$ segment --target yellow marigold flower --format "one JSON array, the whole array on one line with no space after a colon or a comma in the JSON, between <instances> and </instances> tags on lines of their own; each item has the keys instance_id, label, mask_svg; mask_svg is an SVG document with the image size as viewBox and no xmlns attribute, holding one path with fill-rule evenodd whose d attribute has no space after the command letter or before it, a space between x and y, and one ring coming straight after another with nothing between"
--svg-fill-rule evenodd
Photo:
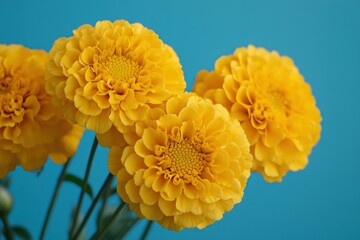
<instances>
[{"instance_id":1,"label":"yellow marigold flower","mask_svg":"<svg viewBox=\"0 0 360 240\"><path fill-rule=\"evenodd\" d=\"M47 90L53 97L53 101L62 111L69 120L96 132L101 134L107 132L113 125L123 133L125 126L131 126L139 120L143 120L151 104L158 104L167 99L174 94L182 93L186 85L179 60L172 48L164 44L154 32L137 23L131 24L123 20L119 20L114 22L100 21L93 27L89 25L84 25L73 31L74 35L68 38L60 38L54 44L50 52L51 60L48 66L47 80L48 78Z\"/></svg>"},{"instance_id":2,"label":"yellow marigold flower","mask_svg":"<svg viewBox=\"0 0 360 240\"><path fill-rule=\"evenodd\" d=\"M226 107L232 116L239 120L244 129L250 143L254 161L253 169L261 173L268 182L281 181L283 176L290 170L296 171L304 168L308 161L308 156L320 137L321 127L321 116L311 92L310 86L306 83L291 59L280 55L276 52L269 52L264 49L250 46L246 48L239 48L230 56L224 56L218 59L215 64L215 70L208 72L204 70L199 72L193 90L200 95Z\"/></svg>"},{"instance_id":3,"label":"yellow marigold flower","mask_svg":"<svg viewBox=\"0 0 360 240\"><path fill-rule=\"evenodd\" d=\"M163 227L175 230L194 227L203 228L222 218L224 213L232 209L235 204L241 201L243 193L252 165L248 142L243 130L237 120L230 118L227 110L220 105L213 105L209 100L205 100L193 94L182 94L167 101L165 108L154 108L148 120L136 124L137 141L133 144L124 148L116 147L111 148L109 154L109 169L111 173L117 176L118 182L117 189L120 196L138 216L159 222Z\"/></svg>"},{"instance_id":4,"label":"yellow marigold flower","mask_svg":"<svg viewBox=\"0 0 360 240\"><path fill-rule=\"evenodd\" d=\"M46 161L49 155L53 161L60 164L66 162L68 158L74 154L83 132L82 128L75 126L69 124L51 104L51 97L45 92L45 70L49 57L47 53L41 50L31 50L19 45L0 45L0 178L3 178L9 171L14 170L17 165L21 165L24 169L29 171L41 168Z\"/></svg>"}]
</instances>

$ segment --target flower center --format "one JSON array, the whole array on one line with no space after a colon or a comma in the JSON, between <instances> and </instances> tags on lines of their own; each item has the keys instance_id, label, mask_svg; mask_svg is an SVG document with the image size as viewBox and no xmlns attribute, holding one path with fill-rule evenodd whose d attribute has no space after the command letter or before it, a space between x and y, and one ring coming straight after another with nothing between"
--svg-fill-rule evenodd
<instances>
[{"instance_id":1,"label":"flower center","mask_svg":"<svg viewBox=\"0 0 360 240\"><path fill-rule=\"evenodd\" d=\"M2 118L2 122L0 123L0 127L4 126L9 124L9 122L5 121L5 119L11 119L11 123L10 124L17 123L21 122L22 118L23 115L25 110L22 106L23 102L23 98L20 96L13 96L9 94L4 94L0 95L0 118Z\"/></svg>"},{"instance_id":2,"label":"flower center","mask_svg":"<svg viewBox=\"0 0 360 240\"><path fill-rule=\"evenodd\" d=\"M106 73L110 75L110 77L114 78L118 81L123 82L128 82L132 79L136 78L139 74L140 70L140 66L135 62L125 57L121 56L112 56L114 57L109 57L104 64L104 69Z\"/></svg>"},{"instance_id":3,"label":"flower center","mask_svg":"<svg viewBox=\"0 0 360 240\"><path fill-rule=\"evenodd\" d=\"M267 126L267 121L276 119L277 123L283 122L288 113L287 101L281 92L275 91L271 91L264 96L259 98L254 104L252 110L251 120L254 127L260 131L264 130Z\"/></svg>"},{"instance_id":4,"label":"flower center","mask_svg":"<svg viewBox=\"0 0 360 240\"><path fill-rule=\"evenodd\" d=\"M189 140L183 140L179 142L175 142L171 141L168 148L168 156L171 163L169 169L173 174L177 174L181 178L187 178L193 176L198 176L202 171L205 165L202 156L201 152L199 152Z\"/></svg>"},{"instance_id":5,"label":"flower center","mask_svg":"<svg viewBox=\"0 0 360 240\"><path fill-rule=\"evenodd\" d=\"M21 85L20 83L20 79L17 75L13 76L7 76L4 73L0 80L0 118L2 118L3 123L0 125L3 126L2 124L10 124L3 120L10 118L12 122L19 122L21 121L24 110L22 106L23 102L23 97L19 93Z\"/></svg>"},{"instance_id":6,"label":"flower center","mask_svg":"<svg viewBox=\"0 0 360 240\"><path fill-rule=\"evenodd\" d=\"M0 80L0 94L5 94L9 92L11 88L12 83L12 79L10 77L6 77L1 79Z\"/></svg>"},{"instance_id":7,"label":"flower center","mask_svg":"<svg viewBox=\"0 0 360 240\"><path fill-rule=\"evenodd\" d=\"M274 110L278 110L283 111L286 109L286 103L282 94L278 92L272 92L271 95L270 99L270 103Z\"/></svg>"},{"instance_id":8,"label":"flower center","mask_svg":"<svg viewBox=\"0 0 360 240\"><path fill-rule=\"evenodd\" d=\"M6 75L4 72L3 75L0 68L0 94L2 95L10 93L13 94L13 93L18 91L22 88L24 87L21 83L21 76L18 76L20 75L16 73L11 75Z\"/></svg>"}]
</instances>

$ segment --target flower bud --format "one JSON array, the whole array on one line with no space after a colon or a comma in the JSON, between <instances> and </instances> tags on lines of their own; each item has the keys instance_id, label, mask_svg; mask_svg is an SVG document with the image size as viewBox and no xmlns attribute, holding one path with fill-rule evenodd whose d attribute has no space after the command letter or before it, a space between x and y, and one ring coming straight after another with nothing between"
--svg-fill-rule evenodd
<instances>
[{"instance_id":1,"label":"flower bud","mask_svg":"<svg viewBox=\"0 0 360 240\"><path fill-rule=\"evenodd\" d=\"M5 187L1 186L0 187L0 215L7 214L11 210L13 202L12 198L9 192Z\"/></svg>"}]
</instances>

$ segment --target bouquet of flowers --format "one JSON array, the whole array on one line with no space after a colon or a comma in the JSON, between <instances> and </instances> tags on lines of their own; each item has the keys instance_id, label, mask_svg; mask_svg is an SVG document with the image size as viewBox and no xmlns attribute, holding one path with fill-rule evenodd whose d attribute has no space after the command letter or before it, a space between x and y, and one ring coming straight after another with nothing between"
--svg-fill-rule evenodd
<instances>
[{"instance_id":1,"label":"bouquet of flowers","mask_svg":"<svg viewBox=\"0 0 360 240\"><path fill-rule=\"evenodd\" d=\"M219 220L237 204L241 202L247 181L252 172L259 172L267 182L280 182L287 172L302 170L307 164L309 155L320 138L321 126L321 116L310 88L290 58L268 50L252 46L237 48L233 54L220 57L210 71L203 70L198 73L192 92L185 92L186 83L179 59L173 49L161 41L157 34L138 23L132 24L124 20L112 21L98 21L95 26L84 25L73 31L73 36L56 39L49 53L42 50L32 50L19 45L0 45L0 178L6 179L7 174L18 166L27 171L40 170L49 157L54 162L63 165L39 238L44 239L47 225L61 184L65 179L82 187L69 232L69 239L84 239L83 229L97 204L103 201L99 210L97 228L91 239L107 239L123 238L140 217L150 220L144 232L144 239L154 220L167 229L179 231L185 228L203 228ZM84 195L90 192L88 181L90 170L98 144L109 149L108 160L109 175L84 216L80 218L79 211ZM67 167L76 152L84 130L96 132L84 178L66 173ZM0 214L3 222L2 233L8 239L12 239L14 234L28 236L25 230L13 226L6 220L11 208L11 196L3 185L0 189ZM117 193L122 202L115 210L107 207L107 199L111 193ZM116 191L112 191L111 182L116 177Z\"/></svg>"}]
</instances>

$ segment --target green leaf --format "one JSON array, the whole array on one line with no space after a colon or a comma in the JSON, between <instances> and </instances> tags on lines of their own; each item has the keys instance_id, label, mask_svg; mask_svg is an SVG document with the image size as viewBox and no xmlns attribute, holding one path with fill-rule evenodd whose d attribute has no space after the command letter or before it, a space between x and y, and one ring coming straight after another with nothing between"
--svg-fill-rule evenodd
<instances>
[{"instance_id":1,"label":"green leaf","mask_svg":"<svg viewBox=\"0 0 360 240\"><path fill-rule=\"evenodd\" d=\"M26 240L30 240L32 239L30 233L29 234L28 230L21 226L16 225L16 226L11 227L12 230L14 234L21 238L21 239Z\"/></svg>"},{"instance_id":2,"label":"green leaf","mask_svg":"<svg viewBox=\"0 0 360 240\"><path fill-rule=\"evenodd\" d=\"M76 221L71 221L74 222L75 222L75 231L73 231L73 235L70 237L73 238L76 231L81 224L84 218L83 214L80 212ZM86 240L87 238L86 228L84 227L81 231L77 238L77 240ZM74 219L75 209L73 209L71 216L72 219ZM69 228L69 233L71 230L71 225Z\"/></svg>"},{"instance_id":3,"label":"green leaf","mask_svg":"<svg viewBox=\"0 0 360 240\"><path fill-rule=\"evenodd\" d=\"M83 184L83 180L80 178L72 174L66 174L64 178L64 181L67 181L73 183L81 188L82 188ZM88 182L85 189L85 191L89 196L92 200L93 198L93 194L92 187L91 187Z\"/></svg>"},{"instance_id":4,"label":"green leaf","mask_svg":"<svg viewBox=\"0 0 360 240\"><path fill-rule=\"evenodd\" d=\"M140 219L136 217L132 218L131 217L124 227L122 227L120 232L118 234L114 239L124 239L124 238L126 235L132 228Z\"/></svg>"},{"instance_id":5,"label":"green leaf","mask_svg":"<svg viewBox=\"0 0 360 240\"><path fill-rule=\"evenodd\" d=\"M139 220L132 212L127 206L125 210L122 214L121 214L117 216L107 232L105 234L103 239L123 239L123 238L128 232L138 221ZM99 228L99 223L101 220L103 226L107 225L114 212L116 210L116 206L106 205L102 216L97 215L97 228ZM99 231L99 229L96 230Z\"/></svg>"}]
</instances>

